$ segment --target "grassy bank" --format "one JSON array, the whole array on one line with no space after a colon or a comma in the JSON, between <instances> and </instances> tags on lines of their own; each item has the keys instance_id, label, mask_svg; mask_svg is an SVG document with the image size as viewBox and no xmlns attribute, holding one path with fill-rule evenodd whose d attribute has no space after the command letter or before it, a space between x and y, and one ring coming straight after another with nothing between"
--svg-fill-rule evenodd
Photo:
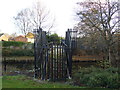
<instances>
[{"instance_id":1,"label":"grassy bank","mask_svg":"<svg viewBox=\"0 0 120 90\"><path fill-rule=\"evenodd\" d=\"M17 76L3 76L2 83L3 81L2 86L4 88L82 88L84 87L80 87L69 85L65 83L61 83L47 82L39 81L39 82L34 80L29 77L19 75Z\"/></svg>"},{"instance_id":2,"label":"grassy bank","mask_svg":"<svg viewBox=\"0 0 120 90\"><path fill-rule=\"evenodd\" d=\"M32 56L13 56L9 57L2 57L3 62L4 61L9 61L7 62L12 61L34 61L34 57Z\"/></svg>"},{"instance_id":3,"label":"grassy bank","mask_svg":"<svg viewBox=\"0 0 120 90\"><path fill-rule=\"evenodd\" d=\"M64 82L59 83L57 82L50 82L44 81L32 80L34 79L26 76L20 75L17 76L3 76L2 81L2 86L3 90L5 88L64 88L62 89L67 88L79 88L79 90L112 90L114 89L102 88L91 88L81 87L70 85Z\"/></svg>"}]
</instances>

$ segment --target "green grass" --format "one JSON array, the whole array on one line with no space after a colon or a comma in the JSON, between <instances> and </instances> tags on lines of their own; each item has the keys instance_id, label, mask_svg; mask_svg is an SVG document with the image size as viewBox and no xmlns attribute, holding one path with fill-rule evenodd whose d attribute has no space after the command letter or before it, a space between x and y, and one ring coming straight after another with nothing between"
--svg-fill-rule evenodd
<instances>
[{"instance_id":1,"label":"green grass","mask_svg":"<svg viewBox=\"0 0 120 90\"><path fill-rule=\"evenodd\" d=\"M1 90L2 86L2 77L0 75L0 90Z\"/></svg>"},{"instance_id":2,"label":"green grass","mask_svg":"<svg viewBox=\"0 0 120 90\"><path fill-rule=\"evenodd\" d=\"M112 90L114 89L102 88L92 88L82 87L74 86L66 84L63 82L64 83L60 82L62 83L54 82L48 82L46 81L38 82L29 77L21 75L17 75L19 76L3 76L2 79L2 87L3 89L8 88L64 88L62 89L67 88L79 88L81 90Z\"/></svg>"},{"instance_id":3,"label":"green grass","mask_svg":"<svg viewBox=\"0 0 120 90\"><path fill-rule=\"evenodd\" d=\"M63 83L59 83L55 82L57 83L51 82L40 82L42 83L33 80L29 77L23 76L17 75L19 76L3 76L2 83L2 88L82 88L80 87L74 86Z\"/></svg>"}]
</instances>

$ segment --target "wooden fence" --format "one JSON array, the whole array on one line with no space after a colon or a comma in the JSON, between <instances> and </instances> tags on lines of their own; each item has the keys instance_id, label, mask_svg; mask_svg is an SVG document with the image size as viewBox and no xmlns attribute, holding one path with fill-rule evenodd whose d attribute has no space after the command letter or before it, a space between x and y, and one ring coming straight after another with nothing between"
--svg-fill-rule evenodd
<instances>
[{"instance_id":1,"label":"wooden fence","mask_svg":"<svg viewBox=\"0 0 120 90\"><path fill-rule=\"evenodd\" d=\"M98 61L103 60L103 57L101 56L90 55L86 55L82 56L73 55L72 60L73 61L88 61L86 62L93 61Z\"/></svg>"}]
</instances>

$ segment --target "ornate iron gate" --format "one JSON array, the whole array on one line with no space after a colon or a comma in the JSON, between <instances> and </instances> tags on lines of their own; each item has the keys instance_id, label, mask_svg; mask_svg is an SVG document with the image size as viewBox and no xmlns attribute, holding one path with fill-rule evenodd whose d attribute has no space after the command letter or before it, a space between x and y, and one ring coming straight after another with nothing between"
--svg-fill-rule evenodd
<instances>
[{"instance_id":1,"label":"ornate iron gate","mask_svg":"<svg viewBox=\"0 0 120 90\"><path fill-rule=\"evenodd\" d=\"M34 53L35 51L35 77L38 78L42 79L43 80L49 80L53 81L60 80L66 80L66 78L70 78L71 77L72 67L72 46L73 44L75 49L75 44L72 43L72 38L70 34L71 34L70 30L69 29L66 33L66 37L65 40L61 40L60 43L57 43L53 42L49 43L47 42L46 33L45 31L42 31L42 29L39 29L36 34L35 37L35 42L34 44L35 48Z\"/></svg>"}]
</instances>

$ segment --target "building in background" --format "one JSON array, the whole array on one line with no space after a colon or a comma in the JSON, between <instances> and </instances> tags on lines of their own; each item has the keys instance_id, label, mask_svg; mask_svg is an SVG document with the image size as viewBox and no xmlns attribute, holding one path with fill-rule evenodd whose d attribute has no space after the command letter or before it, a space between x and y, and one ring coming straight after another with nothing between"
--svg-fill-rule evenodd
<instances>
[{"instance_id":1,"label":"building in background","mask_svg":"<svg viewBox=\"0 0 120 90\"><path fill-rule=\"evenodd\" d=\"M8 41L9 37L9 35L4 33L1 33L0 36L0 41Z\"/></svg>"},{"instance_id":2,"label":"building in background","mask_svg":"<svg viewBox=\"0 0 120 90\"><path fill-rule=\"evenodd\" d=\"M29 32L26 36L26 37L28 41L26 42L34 43L34 34Z\"/></svg>"},{"instance_id":3,"label":"building in background","mask_svg":"<svg viewBox=\"0 0 120 90\"><path fill-rule=\"evenodd\" d=\"M21 35L16 37L15 36L14 41L23 42L27 42L28 41L26 37Z\"/></svg>"}]
</instances>

